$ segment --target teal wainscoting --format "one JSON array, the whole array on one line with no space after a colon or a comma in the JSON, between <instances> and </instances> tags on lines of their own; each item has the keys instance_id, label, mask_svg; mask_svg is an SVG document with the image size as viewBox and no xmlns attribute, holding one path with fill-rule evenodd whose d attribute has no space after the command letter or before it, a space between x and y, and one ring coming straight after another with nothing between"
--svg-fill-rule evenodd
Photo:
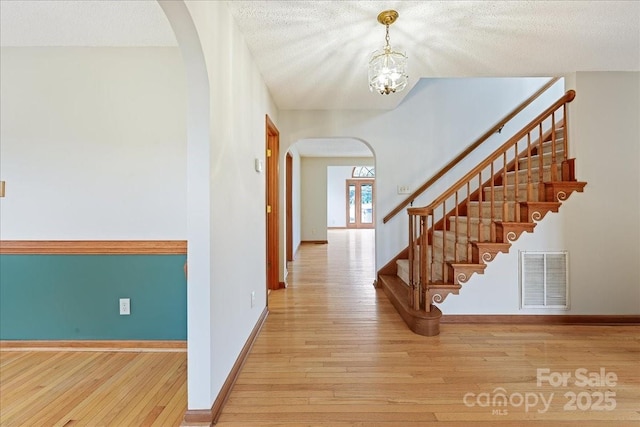
<instances>
[{"instance_id":1,"label":"teal wainscoting","mask_svg":"<svg viewBox=\"0 0 640 427\"><path fill-rule=\"evenodd\" d=\"M0 255L0 339L5 340L186 340L186 282L183 271L186 255ZM119 316L119 298L131 298L131 315Z\"/></svg>"}]
</instances>

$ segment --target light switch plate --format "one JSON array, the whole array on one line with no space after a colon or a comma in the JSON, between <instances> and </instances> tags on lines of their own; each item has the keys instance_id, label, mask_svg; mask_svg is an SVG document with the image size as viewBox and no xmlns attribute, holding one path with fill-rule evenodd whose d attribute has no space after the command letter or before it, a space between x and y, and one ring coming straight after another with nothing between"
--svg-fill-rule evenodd
<instances>
[{"instance_id":1,"label":"light switch plate","mask_svg":"<svg viewBox=\"0 0 640 427\"><path fill-rule=\"evenodd\" d=\"M398 185L397 190L398 194L410 194L411 192L410 187L407 185Z\"/></svg>"}]
</instances>

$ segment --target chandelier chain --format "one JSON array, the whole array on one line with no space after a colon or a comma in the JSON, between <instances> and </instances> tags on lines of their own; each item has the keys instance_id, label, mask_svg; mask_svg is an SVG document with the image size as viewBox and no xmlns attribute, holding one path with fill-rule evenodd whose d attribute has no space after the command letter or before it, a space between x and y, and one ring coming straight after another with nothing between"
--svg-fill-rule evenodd
<instances>
[{"instance_id":1,"label":"chandelier chain","mask_svg":"<svg viewBox=\"0 0 640 427\"><path fill-rule=\"evenodd\" d=\"M385 42L386 40L385 50L388 51L390 50L390 42L389 29L389 25L387 22L386 27L386 31Z\"/></svg>"}]
</instances>

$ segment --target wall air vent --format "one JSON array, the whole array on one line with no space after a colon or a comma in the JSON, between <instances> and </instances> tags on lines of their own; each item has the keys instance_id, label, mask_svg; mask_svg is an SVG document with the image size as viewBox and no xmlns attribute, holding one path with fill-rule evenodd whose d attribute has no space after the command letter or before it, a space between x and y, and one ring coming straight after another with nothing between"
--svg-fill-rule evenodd
<instances>
[{"instance_id":1,"label":"wall air vent","mask_svg":"<svg viewBox=\"0 0 640 427\"><path fill-rule=\"evenodd\" d=\"M568 255L566 251L560 252L546 252L520 251L520 260L521 308L552 308L569 309L568 263Z\"/></svg>"}]
</instances>

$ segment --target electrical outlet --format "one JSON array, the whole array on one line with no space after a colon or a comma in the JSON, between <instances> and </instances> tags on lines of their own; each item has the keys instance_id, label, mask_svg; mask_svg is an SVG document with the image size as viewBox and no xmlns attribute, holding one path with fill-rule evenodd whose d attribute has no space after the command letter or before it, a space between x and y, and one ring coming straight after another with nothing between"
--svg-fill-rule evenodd
<instances>
[{"instance_id":1,"label":"electrical outlet","mask_svg":"<svg viewBox=\"0 0 640 427\"><path fill-rule=\"evenodd\" d=\"M120 298L119 301L119 314L122 315L130 315L130 299L128 298Z\"/></svg>"},{"instance_id":2,"label":"electrical outlet","mask_svg":"<svg viewBox=\"0 0 640 427\"><path fill-rule=\"evenodd\" d=\"M251 294L251 308L253 308L255 304L255 291L252 291Z\"/></svg>"}]
</instances>

